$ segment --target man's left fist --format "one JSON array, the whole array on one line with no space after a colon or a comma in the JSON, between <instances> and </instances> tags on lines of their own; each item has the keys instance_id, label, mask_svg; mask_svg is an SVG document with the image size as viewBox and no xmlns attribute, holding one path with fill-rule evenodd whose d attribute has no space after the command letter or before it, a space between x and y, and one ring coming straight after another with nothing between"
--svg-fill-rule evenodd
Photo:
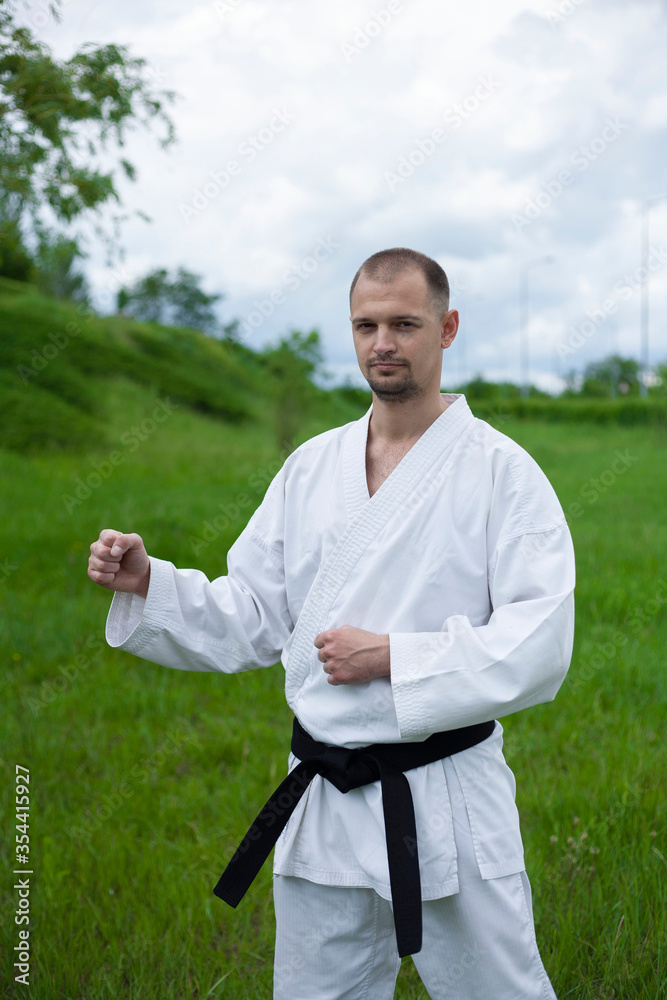
<instances>
[{"instance_id":1,"label":"man's left fist","mask_svg":"<svg viewBox=\"0 0 667 1000\"><path fill-rule=\"evenodd\" d=\"M365 683L377 678L390 675L390 648L388 635L380 635L354 627L345 625L338 628L328 629L315 636L314 644L318 649L318 658L323 664L324 671L329 675L327 679L331 685Z\"/></svg>"}]
</instances>

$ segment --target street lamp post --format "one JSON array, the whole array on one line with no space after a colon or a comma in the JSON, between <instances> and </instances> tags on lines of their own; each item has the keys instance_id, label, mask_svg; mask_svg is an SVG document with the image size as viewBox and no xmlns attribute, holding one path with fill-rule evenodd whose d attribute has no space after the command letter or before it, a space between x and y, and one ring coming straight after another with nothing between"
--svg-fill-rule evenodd
<instances>
[{"instance_id":1,"label":"street lamp post","mask_svg":"<svg viewBox=\"0 0 667 1000\"><path fill-rule=\"evenodd\" d=\"M520 367L521 395L526 398L529 394L529 272L534 268L543 264L549 264L554 262L553 256L549 255L528 261L522 267L520 277Z\"/></svg>"},{"instance_id":2,"label":"street lamp post","mask_svg":"<svg viewBox=\"0 0 667 1000\"><path fill-rule=\"evenodd\" d=\"M658 203L667 199L667 193L646 199L642 204L641 241L641 264L644 274L641 287L641 356L640 395L644 397L648 395L649 340L649 280L650 276L649 263L649 215L651 207Z\"/></svg>"}]
</instances>

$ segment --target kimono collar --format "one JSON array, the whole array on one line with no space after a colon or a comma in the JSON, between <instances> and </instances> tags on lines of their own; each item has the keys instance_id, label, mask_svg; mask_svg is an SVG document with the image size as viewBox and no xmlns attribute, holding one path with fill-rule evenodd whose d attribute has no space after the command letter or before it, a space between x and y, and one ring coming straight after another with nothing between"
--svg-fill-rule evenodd
<instances>
[{"instance_id":1,"label":"kimono collar","mask_svg":"<svg viewBox=\"0 0 667 1000\"><path fill-rule=\"evenodd\" d=\"M344 443L344 485L346 504L349 516L354 517L365 505L386 493L397 476L401 478L409 469L418 474L418 470L429 466L449 443L454 440L474 417L463 394L441 393L449 405L419 438L376 492L373 498L369 497L366 473L366 452L369 424L373 409L372 405L363 417L353 423Z\"/></svg>"}]
</instances>

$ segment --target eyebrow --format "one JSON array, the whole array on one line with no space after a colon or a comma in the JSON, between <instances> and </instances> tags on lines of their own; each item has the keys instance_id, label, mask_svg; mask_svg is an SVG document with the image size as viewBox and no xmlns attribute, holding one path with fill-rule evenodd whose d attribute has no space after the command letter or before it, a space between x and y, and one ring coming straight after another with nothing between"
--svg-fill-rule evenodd
<instances>
[{"instance_id":1,"label":"eyebrow","mask_svg":"<svg viewBox=\"0 0 667 1000\"><path fill-rule=\"evenodd\" d=\"M414 315L406 314L404 315L398 315L390 317L390 321L406 320L417 321L421 321L422 317ZM368 322L373 323L377 321L373 319L365 317L354 317L351 322L355 323Z\"/></svg>"}]
</instances>

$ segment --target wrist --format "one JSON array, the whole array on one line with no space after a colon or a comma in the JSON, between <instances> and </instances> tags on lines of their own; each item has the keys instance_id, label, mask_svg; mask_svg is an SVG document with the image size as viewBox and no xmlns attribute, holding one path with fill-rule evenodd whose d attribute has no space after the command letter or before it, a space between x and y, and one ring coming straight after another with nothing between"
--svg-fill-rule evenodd
<instances>
[{"instance_id":1,"label":"wrist","mask_svg":"<svg viewBox=\"0 0 667 1000\"><path fill-rule=\"evenodd\" d=\"M138 596L144 599L146 599L148 592L150 581L150 562L147 571L140 581L135 591Z\"/></svg>"},{"instance_id":2,"label":"wrist","mask_svg":"<svg viewBox=\"0 0 667 1000\"><path fill-rule=\"evenodd\" d=\"M381 676L390 676L390 643L389 634L379 635L380 643L380 663L382 671Z\"/></svg>"}]
</instances>

